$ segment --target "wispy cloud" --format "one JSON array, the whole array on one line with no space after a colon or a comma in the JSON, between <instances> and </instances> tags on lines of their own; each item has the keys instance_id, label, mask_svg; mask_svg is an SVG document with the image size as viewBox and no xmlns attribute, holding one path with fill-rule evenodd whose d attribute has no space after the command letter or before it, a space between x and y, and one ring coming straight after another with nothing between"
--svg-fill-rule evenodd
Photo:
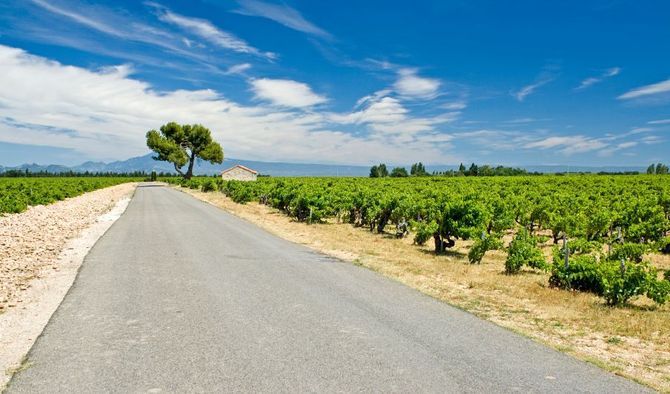
<instances>
[{"instance_id":1,"label":"wispy cloud","mask_svg":"<svg viewBox=\"0 0 670 394\"><path fill-rule=\"evenodd\" d=\"M391 135L416 138L425 133L434 134L439 132L435 127L441 124L452 122L458 118L460 112L448 112L429 117L414 117L398 98L387 96L390 91L386 90L365 97L359 101L358 107L364 107L359 110L348 113L332 113L327 117L331 122L342 124L360 124L367 125L373 132L386 136ZM447 139L442 132L440 137L431 136L433 140L437 138L443 141Z\"/></svg>"},{"instance_id":2,"label":"wispy cloud","mask_svg":"<svg viewBox=\"0 0 670 394\"><path fill-rule=\"evenodd\" d=\"M328 39L332 39L332 35L323 29L306 19L295 9L290 7L285 4L273 4L255 0L239 0L238 2L241 8L232 11L244 15L260 17L274 21L291 29L322 38Z\"/></svg>"},{"instance_id":3,"label":"wispy cloud","mask_svg":"<svg viewBox=\"0 0 670 394\"><path fill-rule=\"evenodd\" d=\"M646 122L649 124L655 125L659 125L670 124L670 119L659 119L661 120L657 120Z\"/></svg>"},{"instance_id":4,"label":"wispy cloud","mask_svg":"<svg viewBox=\"0 0 670 394\"><path fill-rule=\"evenodd\" d=\"M520 102L524 101L526 97L534 93L539 88L555 80L557 76L558 66L550 64L544 67L542 71L535 80L536 81L521 88L521 89L514 91L510 91L510 94Z\"/></svg>"},{"instance_id":5,"label":"wispy cloud","mask_svg":"<svg viewBox=\"0 0 670 394\"><path fill-rule=\"evenodd\" d=\"M638 142L634 141L628 141L630 142L625 142L603 149L598 152L598 155L602 157L607 157L611 156L616 152L627 149L632 148L638 145Z\"/></svg>"},{"instance_id":6,"label":"wispy cloud","mask_svg":"<svg viewBox=\"0 0 670 394\"><path fill-rule=\"evenodd\" d=\"M413 68L403 68L398 71L398 78L394 85L395 90L402 96L409 98L420 99L431 99L437 96L441 84L439 80L430 78L422 77L418 75L418 70Z\"/></svg>"},{"instance_id":7,"label":"wispy cloud","mask_svg":"<svg viewBox=\"0 0 670 394\"><path fill-rule=\"evenodd\" d=\"M553 81L555 79L552 77L544 77L533 83L523 87L519 90L511 93L511 95L521 102L528 96L532 94L539 88Z\"/></svg>"},{"instance_id":8,"label":"wispy cloud","mask_svg":"<svg viewBox=\"0 0 670 394\"><path fill-rule=\"evenodd\" d=\"M169 50L176 53L187 54L188 52L178 46L174 45L174 41L179 41L170 33L118 15L103 8L76 4L72 7L66 7L54 2L47 2L43 0L32 0L32 3L51 13L68 19L86 27L111 36L127 40L155 45ZM124 28L119 28L116 26L123 26Z\"/></svg>"},{"instance_id":9,"label":"wispy cloud","mask_svg":"<svg viewBox=\"0 0 670 394\"><path fill-rule=\"evenodd\" d=\"M49 2L41 0L32 0L33 3L55 14L66 17L90 28L112 35L120 37L126 36L126 33L122 30L114 27L97 18L88 16L74 11L54 5L53 2Z\"/></svg>"},{"instance_id":10,"label":"wispy cloud","mask_svg":"<svg viewBox=\"0 0 670 394\"><path fill-rule=\"evenodd\" d=\"M543 139L525 144L523 147L529 149L537 148L542 150L555 149L561 153L568 155L579 153L583 153L596 150L602 149L608 146L607 143L596 138L593 138L581 135L575 135L571 136L554 136Z\"/></svg>"},{"instance_id":11,"label":"wispy cloud","mask_svg":"<svg viewBox=\"0 0 670 394\"><path fill-rule=\"evenodd\" d=\"M222 48L228 49L236 52L249 54L270 59L275 59L277 55L271 52L263 52L250 45L245 41L237 37L233 34L220 29L207 20L180 15L157 3L150 2L146 4L155 9L158 17L161 21L175 25L188 32Z\"/></svg>"},{"instance_id":12,"label":"wispy cloud","mask_svg":"<svg viewBox=\"0 0 670 394\"><path fill-rule=\"evenodd\" d=\"M466 108L468 104L464 101L456 101L452 102L449 102L441 105L440 107L444 109L451 110L462 110Z\"/></svg>"},{"instance_id":13,"label":"wispy cloud","mask_svg":"<svg viewBox=\"0 0 670 394\"><path fill-rule=\"evenodd\" d=\"M275 105L287 107L299 108L310 107L318 104L322 104L328 101L326 97L313 92L309 85L304 83L291 80L262 78L260 79L254 79L250 81L254 94L258 99L267 100Z\"/></svg>"},{"instance_id":14,"label":"wispy cloud","mask_svg":"<svg viewBox=\"0 0 670 394\"><path fill-rule=\"evenodd\" d=\"M670 92L670 79L668 79L663 81L633 89L617 97L619 98L617 99L624 100L639 98L646 96L655 95Z\"/></svg>"},{"instance_id":15,"label":"wispy cloud","mask_svg":"<svg viewBox=\"0 0 670 394\"><path fill-rule=\"evenodd\" d=\"M243 74L248 70L252 68L252 65L248 63L240 63L242 64L237 64L229 67L224 73L228 75Z\"/></svg>"},{"instance_id":16,"label":"wispy cloud","mask_svg":"<svg viewBox=\"0 0 670 394\"><path fill-rule=\"evenodd\" d=\"M618 67L614 67L608 69L604 72L598 76L594 77L590 77L585 79L581 81L580 85L575 88L575 90L582 90L587 88L593 85L601 82L608 78L618 75L622 70Z\"/></svg>"}]
</instances>

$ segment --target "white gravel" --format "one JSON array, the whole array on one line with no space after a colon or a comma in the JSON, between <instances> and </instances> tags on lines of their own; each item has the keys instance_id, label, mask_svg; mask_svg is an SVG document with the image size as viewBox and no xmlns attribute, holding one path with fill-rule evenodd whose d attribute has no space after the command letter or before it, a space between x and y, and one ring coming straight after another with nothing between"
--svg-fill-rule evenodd
<instances>
[{"instance_id":1,"label":"white gravel","mask_svg":"<svg viewBox=\"0 0 670 394\"><path fill-rule=\"evenodd\" d=\"M15 369L19 367L23 358L41 332L74 280L79 267L88 251L103 234L124 211L137 185L132 183L119 185L95 191L49 205L32 207L23 213L0 216L0 391Z\"/></svg>"}]
</instances>

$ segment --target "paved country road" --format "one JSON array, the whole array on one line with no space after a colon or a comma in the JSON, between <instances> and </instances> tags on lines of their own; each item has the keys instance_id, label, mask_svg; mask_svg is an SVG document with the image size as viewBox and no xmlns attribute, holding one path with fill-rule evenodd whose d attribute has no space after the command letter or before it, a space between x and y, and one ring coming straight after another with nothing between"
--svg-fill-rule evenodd
<instances>
[{"instance_id":1,"label":"paved country road","mask_svg":"<svg viewBox=\"0 0 670 394\"><path fill-rule=\"evenodd\" d=\"M139 187L126 212L98 242L87 257L72 288L29 354L27 368L15 375L8 389L8 393L191 392L538 392L645 393L648 389L576 360L426 296L365 269L324 256L281 239L212 206L169 188L146 184Z\"/></svg>"}]
</instances>

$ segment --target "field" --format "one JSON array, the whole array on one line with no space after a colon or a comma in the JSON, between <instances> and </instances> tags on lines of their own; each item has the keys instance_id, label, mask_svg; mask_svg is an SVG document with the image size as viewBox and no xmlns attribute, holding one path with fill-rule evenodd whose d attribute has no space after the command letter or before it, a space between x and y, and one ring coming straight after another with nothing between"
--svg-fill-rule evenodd
<instances>
[{"instance_id":1,"label":"field","mask_svg":"<svg viewBox=\"0 0 670 394\"><path fill-rule=\"evenodd\" d=\"M127 177L54 177L36 178L0 178L0 214L9 213L17 213L25 211L29 206L44 205L76 196L95 190L128 182L136 182L142 179Z\"/></svg>"},{"instance_id":2,"label":"field","mask_svg":"<svg viewBox=\"0 0 670 394\"><path fill-rule=\"evenodd\" d=\"M664 391L670 391L670 343L664 329L670 322L664 273L670 268L670 257L667 253L669 176L593 176L589 175L493 178L411 178L407 179L263 178L256 183L224 182L211 178L197 178L183 184L193 194L286 238L377 271L433 296L566 352ZM442 242L453 241L454 245L436 253L434 233L430 233L426 243L419 246L422 230L430 225ZM501 241L494 251L483 248L485 255L479 261L472 251L476 245L497 243L482 240L482 231L485 239ZM512 262L508 262L511 241L529 233ZM562 234L567 234L569 253L566 271ZM403 221L408 223L409 234L397 228ZM522 261L522 267L515 271L513 261ZM388 218L381 233L379 223ZM536 246L543 258L532 253Z\"/></svg>"}]
</instances>

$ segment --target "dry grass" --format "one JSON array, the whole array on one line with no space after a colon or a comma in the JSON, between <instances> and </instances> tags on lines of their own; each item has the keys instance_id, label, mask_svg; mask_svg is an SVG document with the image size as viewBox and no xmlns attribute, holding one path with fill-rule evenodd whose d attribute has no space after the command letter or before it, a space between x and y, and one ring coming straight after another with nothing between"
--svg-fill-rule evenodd
<instances>
[{"instance_id":1,"label":"dry grass","mask_svg":"<svg viewBox=\"0 0 670 394\"><path fill-rule=\"evenodd\" d=\"M658 306L643 298L636 300L630 306L617 308L606 307L602 300L592 295L548 288L548 274L525 270L520 275L510 276L503 274L505 253L496 251L488 252L481 265L470 265L467 260L468 242L461 243L456 250L445 256L435 256L430 248L413 245L411 239L398 240L391 236L377 234L346 224L333 223L310 225L293 221L275 209L254 203L245 205L236 204L220 193L207 193L182 189L196 197L216 205L281 237L378 272L439 299L539 341L559 350L665 392L670 391L670 305ZM664 267L670 267L668 256L653 256L654 264Z\"/></svg>"}]
</instances>

